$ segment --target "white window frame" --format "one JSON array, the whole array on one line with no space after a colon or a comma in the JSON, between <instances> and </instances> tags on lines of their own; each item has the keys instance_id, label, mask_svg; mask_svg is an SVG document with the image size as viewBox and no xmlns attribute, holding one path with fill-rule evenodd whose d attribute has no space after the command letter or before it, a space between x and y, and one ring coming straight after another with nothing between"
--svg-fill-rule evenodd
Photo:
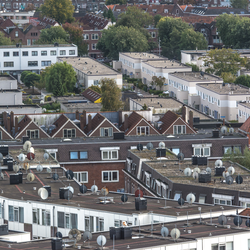
<instances>
[{"instance_id":1,"label":"white window frame","mask_svg":"<svg viewBox=\"0 0 250 250\"><path fill-rule=\"evenodd\" d=\"M173 128L173 134L186 134L186 125L174 125ZM181 133L178 133L178 128L181 127Z\"/></svg>"},{"instance_id":2,"label":"white window frame","mask_svg":"<svg viewBox=\"0 0 250 250\"><path fill-rule=\"evenodd\" d=\"M108 170L106 171L102 171L102 182L119 182L119 170ZM108 173L108 180L104 180L103 175L104 173ZM115 171L117 174L117 180L113 180L113 175L112 175Z\"/></svg>"},{"instance_id":3,"label":"white window frame","mask_svg":"<svg viewBox=\"0 0 250 250\"><path fill-rule=\"evenodd\" d=\"M138 126L137 125L136 130L137 135L149 135L150 134L150 130L149 126ZM145 133L143 134L141 131L143 127L145 129Z\"/></svg>"},{"instance_id":4,"label":"white window frame","mask_svg":"<svg viewBox=\"0 0 250 250\"><path fill-rule=\"evenodd\" d=\"M39 129L34 129L34 130L26 130L26 136L28 136L30 137L28 138L33 139L39 139L40 137L40 133ZM32 132L33 132L35 136L37 130L38 134L38 137L33 136L35 137L31 137ZM28 135L28 131L29 131L30 135L31 136Z\"/></svg>"},{"instance_id":5,"label":"white window frame","mask_svg":"<svg viewBox=\"0 0 250 250\"><path fill-rule=\"evenodd\" d=\"M60 50L60 55L66 55L66 50Z\"/></svg>"},{"instance_id":6,"label":"white window frame","mask_svg":"<svg viewBox=\"0 0 250 250\"><path fill-rule=\"evenodd\" d=\"M89 34L84 34L83 36L84 40L89 40Z\"/></svg>"},{"instance_id":7,"label":"white window frame","mask_svg":"<svg viewBox=\"0 0 250 250\"><path fill-rule=\"evenodd\" d=\"M98 40L99 39L99 35L97 34L92 34L91 38L93 39L91 40Z\"/></svg>"},{"instance_id":8,"label":"white window frame","mask_svg":"<svg viewBox=\"0 0 250 250\"><path fill-rule=\"evenodd\" d=\"M51 217L50 210L42 209L42 218L41 222L43 226L50 226L51 224ZM49 224L48 221L48 216L49 218Z\"/></svg>"},{"instance_id":9,"label":"white window frame","mask_svg":"<svg viewBox=\"0 0 250 250\"><path fill-rule=\"evenodd\" d=\"M68 129L63 129L63 138L76 138L76 129L72 129L74 128L70 129L72 128ZM68 135L68 131L71 130L71 136ZM65 130L67 130L67 136L65 136ZM73 137L72 135L72 131L74 130L74 134L75 133Z\"/></svg>"},{"instance_id":10,"label":"white window frame","mask_svg":"<svg viewBox=\"0 0 250 250\"><path fill-rule=\"evenodd\" d=\"M98 44L94 43L92 45L92 50L96 50L96 45Z\"/></svg>"},{"instance_id":11,"label":"white window frame","mask_svg":"<svg viewBox=\"0 0 250 250\"><path fill-rule=\"evenodd\" d=\"M211 150L212 144L192 144L193 150L193 155L196 156L202 156L207 157L211 156ZM207 154L203 154L205 153L205 149L208 149L209 153ZM197 153L194 151L199 150L199 154L195 154Z\"/></svg>"},{"instance_id":12,"label":"white window frame","mask_svg":"<svg viewBox=\"0 0 250 250\"><path fill-rule=\"evenodd\" d=\"M103 137L112 137L113 135L113 127L103 127L101 128L100 129L100 136ZM105 136L105 130L109 131L106 133L109 135Z\"/></svg>"},{"instance_id":13,"label":"white window frame","mask_svg":"<svg viewBox=\"0 0 250 250\"><path fill-rule=\"evenodd\" d=\"M118 160L119 158L119 153L120 147L100 147L101 154L102 160ZM116 152L117 156L118 157L114 158L113 159L112 152ZM108 151L108 158L104 158L104 153L107 153Z\"/></svg>"},{"instance_id":14,"label":"white window frame","mask_svg":"<svg viewBox=\"0 0 250 250\"><path fill-rule=\"evenodd\" d=\"M74 172L74 176L78 182L79 181L81 183L88 183L88 171L82 171L78 172ZM82 180L82 174L86 174L86 180Z\"/></svg>"}]
</instances>

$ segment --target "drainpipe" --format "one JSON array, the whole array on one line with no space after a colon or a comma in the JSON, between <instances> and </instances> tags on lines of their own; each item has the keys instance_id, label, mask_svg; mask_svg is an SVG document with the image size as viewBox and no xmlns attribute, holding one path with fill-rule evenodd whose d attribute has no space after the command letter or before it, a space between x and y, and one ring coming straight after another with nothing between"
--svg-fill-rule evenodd
<instances>
[{"instance_id":1,"label":"drainpipe","mask_svg":"<svg viewBox=\"0 0 250 250\"><path fill-rule=\"evenodd\" d=\"M54 229L55 227L55 206L53 206L53 238L55 235Z\"/></svg>"},{"instance_id":2,"label":"drainpipe","mask_svg":"<svg viewBox=\"0 0 250 250\"><path fill-rule=\"evenodd\" d=\"M5 208L4 210L5 200L3 200L2 211L2 213L3 221L5 217L4 214Z\"/></svg>"}]
</instances>

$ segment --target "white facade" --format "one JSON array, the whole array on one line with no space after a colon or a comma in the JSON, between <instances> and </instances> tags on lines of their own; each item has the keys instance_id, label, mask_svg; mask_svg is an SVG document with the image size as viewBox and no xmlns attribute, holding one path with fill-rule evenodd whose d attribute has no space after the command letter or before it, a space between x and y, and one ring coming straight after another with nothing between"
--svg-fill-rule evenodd
<instances>
[{"instance_id":1,"label":"white facade","mask_svg":"<svg viewBox=\"0 0 250 250\"><path fill-rule=\"evenodd\" d=\"M29 23L29 19L34 16L35 10L34 11L22 12L24 11L19 12L19 10L14 11L16 12L8 12L0 11L0 17L2 17L4 19L11 19L13 23L18 24L24 24ZM18 6L18 3L17 4ZM24 4L25 6L25 3Z\"/></svg>"},{"instance_id":2,"label":"white facade","mask_svg":"<svg viewBox=\"0 0 250 250\"><path fill-rule=\"evenodd\" d=\"M249 118L250 114L250 107L249 100L245 102L243 102L238 104L238 121L239 123L243 123Z\"/></svg>"},{"instance_id":3,"label":"white facade","mask_svg":"<svg viewBox=\"0 0 250 250\"><path fill-rule=\"evenodd\" d=\"M40 73L40 71L48 66L57 62L57 58L62 56L75 57L78 53L78 49L76 45L72 45L68 44L69 45L61 45L57 46L51 45L34 45L30 46L22 45L21 47L11 46L0 46L0 72L4 72L11 73L15 75L25 70Z\"/></svg>"}]
</instances>

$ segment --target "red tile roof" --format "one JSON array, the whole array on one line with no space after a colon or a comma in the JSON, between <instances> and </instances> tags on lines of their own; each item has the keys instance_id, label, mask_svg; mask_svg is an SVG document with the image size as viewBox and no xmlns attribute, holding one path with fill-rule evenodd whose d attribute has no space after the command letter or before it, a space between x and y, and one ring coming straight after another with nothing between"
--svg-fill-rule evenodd
<instances>
[{"instance_id":1,"label":"red tile roof","mask_svg":"<svg viewBox=\"0 0 250 250\"><path fill-rule=\"evenodd\" d=\"M241 213L240 211L239 215L246 216L250 216L250 208L248 208L244 209Z\"/></svg>"},{"instance_id":2,"label":"red tile roof","mask_svg":"<svg viewBox=\"0 0 250 250\"><path fill-rule=\"evenodd\" d=\"M109 20L103 17L100 17L100 16L88 13L85 16L79 19L79 22L83 24L83 30L93 30L98 29L96 30L101 30L105 28L109 22Z\"/></svg>"},{"instance_id":3,"label":"red tile roof","mask_svg":"<svg viewBox=\"0 0 250 250\"><path fill-rule=\"evenodd\" d=\"M193 23L191 24L198 23L207 23L209 24L213 22L214 20L215 22L216 17L206 16L193 15L189 16L185 16L181 17L182 21L186 22L187 23Z\"/></svg>"},{"instance_id":4,"label":"red tile roof","mask_svg":"<svg viewBox=\"0 0 250 250\"><path fill-rule=\"evenodd\" d=\"M239 129L246 132L247 134L249 132L250 124L250 116L243 124Z\"/></svg>"},{"instance_id":5,"label":"red tile roof","mask_svg":"<svg viewBox=\"0 0 250 250\"><path fill-rule=\"evenodd\" d=\"M89 100L93 102L94 102L101 98L101 95L95 91L89 88L83 92L82 93L83 96Z\"/></svg>"}]
</instances>

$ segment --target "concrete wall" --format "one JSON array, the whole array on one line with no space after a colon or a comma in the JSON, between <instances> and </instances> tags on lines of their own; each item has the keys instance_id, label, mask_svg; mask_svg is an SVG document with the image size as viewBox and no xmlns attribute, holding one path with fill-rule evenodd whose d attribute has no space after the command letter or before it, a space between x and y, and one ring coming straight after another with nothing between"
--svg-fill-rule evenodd
<instances>
[{"instance_id":1,"label":"concrete wall","mask_svg":"<svg viewBox=\"0 0 250 250\"><path fill-rule=\"evenodd\" d=\"M22 105L22 92L16 91L0 91L0 105Z\"/></svg>"},{"instance_id":2,"label":"concrete wall","mask_svg":"<svg viewBox=\"0 0 250 250\"><path fill-rule=\"evenodd\" d=\"M5 77L7 76L1 77L0 75L0 89L4 89L2 90L9 89L17 89L17 81L14 77L12 80L12 77ZM9 79L6 79L7 78Z\"/></svg>"}]
</instances>

